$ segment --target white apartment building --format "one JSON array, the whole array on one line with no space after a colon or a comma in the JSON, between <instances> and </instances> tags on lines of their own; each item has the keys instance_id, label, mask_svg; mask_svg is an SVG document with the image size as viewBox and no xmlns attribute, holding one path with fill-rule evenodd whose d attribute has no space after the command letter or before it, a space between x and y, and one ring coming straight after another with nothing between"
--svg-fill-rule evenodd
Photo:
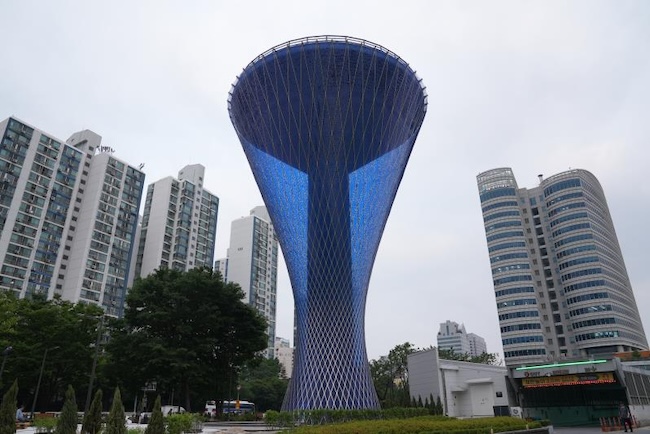
<instances>
[{"instance_id":1,"label":"white apartment building","mask_svg":"<svg viewBox=\"0 0 650 434\"><path fill-rule=\"evenodd\" d=\"M227 281L227 275L228 259L226 258L221 258L217 260L216 259L213 269L220 272L224 282Z\"/></svg>"},{"instance_id":2,"label":"white apartment building","mask_svg":"<svg viewBox=\"0 0 650 434\"><path fill-rule=\"evenodd\" d=\"M157 269L164 267L183 271L201 266L212 267L213 263L219 201L218 197L203 188L205 167L199 164L185 166L180 172L177 179L167 177L148 185L136 264L136 277L145 277Z\"/></svg>"},{"instance_id":3,"label":"white apartment building","mask_svg":"<svg viewBox=\"0 0 650 434\"><path fill-rule=\"evenodd\" d=\"M276 318L277 273L278 253L278 241L267 211L265 207L259 206L252 209L250 215L233 221L231 225L230 245L228 251L226 276L228 282L234 282L239 284L244 293L244 300L259 311L266 319L268 323L267 335L269 340L266 355L269 359L274 357Z\"/></svg>"},{"instance_id":4,"label":"white apartment building","mask_svg":"<svg viewBox=\"0 0 650 434\"><path fill-rule=\"evenodd\" d=\"M286 378L291 378L292 374L293 366L294 349L290 345L290 340L280 337L276 337L275 340L274 352L274 356L279 362L282 367L283 367Z\"/></svg>"},{"instance_id":5,"label":"white apartment building","mask_svg":"<svg viewBox=\"0 0 650 434\"><path fill-rule=\"evenodd\" d=\"M448 320L440 324L440 328L437 337L437 342L439 350L452 350L457 354L466 354L472 357L476 357L488 351L487 350L485 339L473 333L467 333L463 324L459 324L453 321Z\"/></svg>"},{"instance_id":6,"label":"white apartment building","mask_svg":"<svg viewBox=\"0 0 650 434\"><path fill-rule=\"evenodd\" d=\"M467 333L467 336L470 348L469 353L471 357L475 357L479 356L484 353L487 353L487 347L485 339L473 333Z\"/></svg>"},{"instance_id":7,"label":"white apartment building","mask_svg":"<svg viewBox=\"0 0 650 434\"><path fill-rule=\"evenodd\" d=\"M0 264L0 288L13 291L20 297L43 294L50 298L57 294L72 302L94 303L102 306L107 314L118 317L122 315L137 225L137 213L140 203L145 174L138 169L115 158L111 147L101 145L101 137L88 129L74 134L66 143L15 118L8 118L0 123Z\"/></svg>"}]
</instances>

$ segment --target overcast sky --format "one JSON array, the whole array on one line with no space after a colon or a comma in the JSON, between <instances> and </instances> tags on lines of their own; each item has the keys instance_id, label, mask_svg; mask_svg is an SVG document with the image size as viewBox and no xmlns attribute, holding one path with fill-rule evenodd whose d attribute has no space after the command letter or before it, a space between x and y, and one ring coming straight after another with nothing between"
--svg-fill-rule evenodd
<instances>
[{"instance_id":1,"label":"overcast sky","mask_svg":"<svg viewBox=\"0 0 650 434\"><path fill-rule=\"evenodd\" d=\"M538 174L551 175L574 167L589 170L599 178L607 198L646 331L650 331L650 274L648 270L650 187L645 177L650 157L650 1L351 1L56 1L0 0L0 119L12 115L63 140L79 129L90 129L103 136L103 144L115 148L115 156L135 165L145 162L146 184L176 173L186 164L202 163L206 168L205 187L220 197L216 258L224 257L229 243L230 223L263 202L227 113L227 94L237 74L257 55L289 39L328 34L353 36L373 41L397 53L417 71L427 87L429 108L398 193L381 242L369 288L366 321L368 356L375 359L407 340L419 348L435 345L439 323L449 319L466 325L466 330L485 337L489 352L502 352L497 314L476 181L478 172L502 166L512 167L520 187L536 187ZM278 285L277 335L292 339L293 302L288 275L282 262Z\"/></svg>"}]
</instances>

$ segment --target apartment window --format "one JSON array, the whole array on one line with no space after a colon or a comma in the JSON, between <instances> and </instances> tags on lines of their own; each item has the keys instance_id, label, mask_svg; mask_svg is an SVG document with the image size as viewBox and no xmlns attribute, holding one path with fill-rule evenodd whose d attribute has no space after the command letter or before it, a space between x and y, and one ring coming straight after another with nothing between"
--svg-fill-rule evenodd
<instances>
[{"instance_id":1,"label":"apartment window","mask_svg":"<svg viewBox=\"0 0 650 434\"><path fill-rule=\"evenodd\" d=\"M548 339L547 342L550 346L551 345L553 344L553 339Z\"/></svg>"},{"instance_id":2,"label":"apartment window","mask_svg":"<svg viewBox=\"0 0 650 434\"><path fill-rule=\"evenodd\" d=\"M544 298L544 292L541 292L541 290L538 294L540 298Z\"/></svg>"},{"instance_id":3,"label":"apartment window","mask_svg":"<svg viewBox=\"0 0 650 434\"><path fill-rule=\"evenodd\" d=\"M543 309L546 309L546 305L545 303L541 303L540 307Z\"/></svg>"}]
</instances>

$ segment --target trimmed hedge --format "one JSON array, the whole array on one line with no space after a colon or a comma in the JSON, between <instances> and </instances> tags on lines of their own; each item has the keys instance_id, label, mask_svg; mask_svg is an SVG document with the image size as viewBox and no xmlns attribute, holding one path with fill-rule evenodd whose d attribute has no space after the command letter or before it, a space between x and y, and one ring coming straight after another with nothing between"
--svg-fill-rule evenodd
<instances>
[{"instance_id":1,"label":"trimmed hedge","mask_svg":"<svg viewBox=\"0 0 650 434\"><path fill-rule=\"evenodd\" d=\"M265 423L270 426L277 427L292 427L298 425L320 425L347 422L361 420L402 419L428 415L429 413L426 408L390 408L383 410L373 410L369 409L355 410L335 410L325 409L288 412L267 411L265 414ZM443 416L434 416L438 419L448 419Z\"/></svg>"},{"instance_id":2,"label":"trimmed hedge","mask_svg":"<svg viewBox=\"0 0 650 434\"><path fill-rule=\"evenodd\" d=\"M291 429L291 433L298 434L486 434L520 430L528 428L538 428L542 425L537 422L527 422L519 418L503 417L497 417L470 419L456 419L434 416L426 416L406 419L393 419L356 421L317 426L302 426Z\"/></svg>"}]
</instances>

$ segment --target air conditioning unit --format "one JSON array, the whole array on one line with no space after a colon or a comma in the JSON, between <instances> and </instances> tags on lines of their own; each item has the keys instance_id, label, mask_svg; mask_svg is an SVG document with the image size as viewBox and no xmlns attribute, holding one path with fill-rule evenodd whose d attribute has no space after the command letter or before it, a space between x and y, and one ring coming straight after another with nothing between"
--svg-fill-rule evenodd
<instances>
[{"instance_id":1,"label":"air conditioning unit","mask_svg":"<svg viewBox=\"0 0 650 434\"><path fill-rule=\"evenodd\" d=\"M512 417L523 418L522 410L521 407L510 407L510 416Z\"/></svg>"}]
</instances>

